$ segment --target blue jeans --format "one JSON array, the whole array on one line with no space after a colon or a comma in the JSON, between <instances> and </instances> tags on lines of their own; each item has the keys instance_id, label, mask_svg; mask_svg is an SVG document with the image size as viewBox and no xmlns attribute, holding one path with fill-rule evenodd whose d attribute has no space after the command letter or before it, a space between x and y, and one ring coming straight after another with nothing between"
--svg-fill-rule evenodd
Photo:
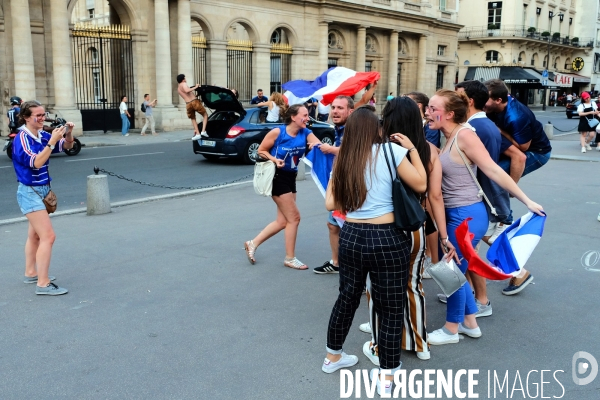
<instances>
[{"instance_id":1,"label":"blue jeans","mask_svg":"<svg viewBox=\"0 0 600 400\"><path fill-rule=\"evenodd\" d=\"M467 206L446 209L446 215L447 231L449 240L454 246L460 260L463 256L458 247L455 230L466 218L471 217L472 219L469 223L469 231L475 235L472 241L473 248L477 245L486 232L488 227L488 215L483 202L480 202ZM465 315L475 314L478 310L469 282L467 281L459 290L447 298L447 312L446 321L454 323L463 323ZM467 272L468 263L465 259L458 266L463 273Z\"/></svg>"},{"instance_id":2,"label":"blue jeans","mask_svg":"<svg viewBox=\"0 0 600 400\"><path fill-rule=\"evenodd\" d=\"M522 176L523 177L536 170L540 168L547 163L551 156L551 151L545 154L535 153L530 151L526 151L525 154L527 158L524 170ZM503 158L497 163L506 173L510 173L510 158Z\"/></svg>"},{"instance_id":3,"label":"blue jeans","mask_svg":"<svg viewBox=\"0 0 600 400\"><path fill-rule=\"evenodd\" d=\"M22 213L26 215L32 212L46 210L45 204L44 204L42 199L47 195L50 190L50 185L45 185L33 187L19 183L17 193L17 200Z\"/></svg>"},{"instance_id":4,"label":"blue jeans","mask_svg":"<svg viewBox=\"0 0 600 400\"><path fill-rule=\"evenodd\" d=\"M525 154L527 158L524 170L522 176L523 177L545 165L549 160L551 156L551 151L545 154L535 153L530 151L526 151ZM503 158L497 163L508 175L510 172L510 158ZM509 225L513 223L512 209L508 217L505 221L498 221Z\"/></svg>"},{"instance_id":5,"label":"blue jeans","mask_svg":"<svg viewBox=\"0 0 600 400\"><path fill-rule=\"evenodd\" d=\"M130 126L130 122L126 114L124 112L122 115L121 113L122 125L122 135L125 135L128 131Z\"/></svg>"}]
</instances>

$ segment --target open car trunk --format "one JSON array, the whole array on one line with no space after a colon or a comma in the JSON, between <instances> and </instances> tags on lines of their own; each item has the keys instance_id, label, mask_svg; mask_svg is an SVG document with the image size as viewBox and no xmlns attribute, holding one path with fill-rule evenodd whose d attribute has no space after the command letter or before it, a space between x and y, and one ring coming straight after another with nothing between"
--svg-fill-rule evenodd
<instances>
[{"instance_id":1,"label":"open car trunk","mask_svg":"<svg viewBox=\"0 0 600 400\"><path fill-rule=\"evenodd\" d=\"M215 111L208 118L206 131L210 138L224 139L232 126L243 119L246 113L243 107L231 90L217 86L203 85L196 89L196 93L202 100L205 107Z\"/></svg>"}]
</instances>

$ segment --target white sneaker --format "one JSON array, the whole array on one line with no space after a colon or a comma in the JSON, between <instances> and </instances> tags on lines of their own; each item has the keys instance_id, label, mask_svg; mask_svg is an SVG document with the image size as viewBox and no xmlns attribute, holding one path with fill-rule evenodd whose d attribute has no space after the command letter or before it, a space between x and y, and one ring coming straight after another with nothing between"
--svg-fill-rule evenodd
<instances>
[{"instance_id":1,"label":"white sneaker","mask_svg":"<svg viewBox=\"0 0 600 400\"><path fill-rule=\"evenodd\" d=\"M448 333L443 328L434 331L428 334L428 343L432 345L439 345L457 343L459 342L459 337L458 333L454 334Z\"/></svg>"},{"instance_id":2,"label":"white sneaker","mask_svg":"<svg viewBox=\"0 0 600 400\"><path fill-rule=\"evenodd\" d=\"M358 357L354 355L348 355L342 351L342 357L337 362L333 362L326 358L325 358L324 362L322 366L322 371L326 373L332 373L340 369L350 367L358 363Z\"/></svg>"},{"instance_id":3,"label":"white sneaker","mask_svg":"<svg viewBox=\"0 0 600 400\"><path fill-rule=\"evenodd\" d=\"M498 223L497 223L493 234L488 240L488 241L490 245L497 239L499 235L503 233L509 226L508 224Z\"/></svg>"},{"instance_id":4,"label":"white sneaker","mask_svg":"<svg viewBox=\"0 0 600 400\"><path fill-rule=\"evenodd\" d=\"M586 153L586 148L585 147L581 147L581 153Z\"/></svg>"},{"instance_id":5,"label":"white sneaker","mask_svg":"<svg viewBox=\"0 0 600 400\"><path fill-rule=\"evenodd\" d=\"M430 358L430 352L428 349L424 349L426 350L422 352L416 352L417 357L422 360L429 360Z\"/></svg>"},{"instance_id":6,"label":"white sneaker","mask_svg":"<svg viewBox=\"0 0 600 400\"><path fill-rule=\"evenodd\" d=\"M431 259L430 257L426 257L424 264L424 271L422 275L422 278L425 279L433 279L427 270L432 264Z\"/></svg>"},{"instance_id":7,"label":"white sneaker","mask_svg":"<svg viewBox=\"0 0 600 400\"><path fill-rule=\"evenodd\" d=\"M367 357L374 365L379 366L379 357L372 352L371 347L371 343L372 342L368 341L363 345L363 352Z\"/></svg>"},{"instance_id":8,"label":"white sneaker","mask_svg":"<svg viewBox=\"0 0 600 400\"><path fill-rule=\"evenodd\" d=\"M591 144L586 144L586 150L591 151L592 149L590 145Z\"/></svg>"},{"instance_id":9,"label":"white sneaker","mask_svg":"<svg viewBox=\"0 0 600 400\"><path fill-rule=\"evenodd\" d=\"M196 141L201 139L201 135L194 135L192 139L192 141Z\"/></svg>"},{"instance_id":10,"label":"white sneaker","mask_svg":"<svg viewBox=\"0 0 600 400\"><path fill-rule=\"evenodd\" d=\"M469 328L465 327L462 323L459 323L458 329L458 333L460 333L464 334L473 338L478 338L482 336L482 335L481 331L479 327L473 328Z\"/></svg>"},{"instance_id":11,"label":"white sneaker","mask_svg":"<svg viewBox=\"0 0 600 400\"><path fill-rule=\"evenodd\" d=\"M600 142L598 143L597 144L596 149L598 150L596 151L600 151Z\"/></svg>"},{"instance_id":12,"label":"white sneaker","mask_svg":"<svg viewBox=\"0 0 600 400\"><path fill-rule=\"evenodd\" d=\"M364 323L360 325L359 328L362 332L369 334L373 333L372 332L371 328L370 323Z\"/></svg>"},{"instance_id":13,"label":"white sneaker","mask_svg":"<svg viewBox=\"0 0 600 400\"><path fill-rule=\"evenodd\" d=\"M445 304L447 304L447 296L444 294L438 294L437 296L439 301Z\"/></svg>"},{"instance_id":14,"label":"white sneaker","mask_svg":"<svg viewBox=\"0 0 600 400\"><path fill-rule=\"evenodd\" d=\"M373 368L370 372L370 377L372 382L374 381L376 382L377 394L379 394L382 398L384 397L391 398L392 390L392 381L388 381L387 379L385 385L382 385L381 381L380 380L380 372L378 368ZM386 392L386 396L382 396L382 388L385 394Z\"/></svg>"},{"instance_id":15,"label":"white sneaker","mask_svg":"<svg viewBox=\"0 0 600 400\"><path fill-rule=\"evenodd\" d=\"M129 136L129 133L127 133L124 135L125 137Z\"/></svg>"},{"instance_id":16,"label":"white sneaker","mask_svg":"<svg viewBox=\"0 0 600 400\"><path fill-rule=\"evenodd\" d=\"M200 136L205 137L209 137L209 136L206 131L202 131L200 135Z\"/></svg>"}]
</instances>

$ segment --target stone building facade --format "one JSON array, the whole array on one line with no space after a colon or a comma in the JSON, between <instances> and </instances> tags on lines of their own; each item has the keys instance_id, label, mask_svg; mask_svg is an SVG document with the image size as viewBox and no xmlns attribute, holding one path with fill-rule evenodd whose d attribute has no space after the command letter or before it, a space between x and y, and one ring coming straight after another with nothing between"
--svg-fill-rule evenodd
<instances>
[{"instance_id":1,"label":"stone building facade","mask_svg":"<svg viewBox=\"0 0 600 400\"><path fill-rule=\"evenodd\" d=\"M555 95L570 92L580 93L584 90L593 90L596 77L592 76L600 60L592 50L598 46L598 30L596 26L600 21L599 0L504 0L500 1L462 0L458 22L464 26L459 33L458 66L460 79L488 79L494 77L504 79L514 96L519 95L521 101L531 105L537 105L549 100L551 92ZM548 85L544 86L543 70L549 70ZM553 81L555 76L562 82L560 86ZM544 93L544 87L551 89Z\"/></svg>"},{"instance_id":2,"label":"stone building facade","mask_svg":"<svg viewBox=\"0 0 600 400\"><path fill-rule=\"evenodd\" d=\"M186 74L189 84L200 83L237 88L242 103L247 103L258 87L267 92L281 89L281 84L292 79L312 79L330 66L344 66L358 71L375 70L382 74L377 94L380 105L391 91L394 95L416 90L431 94L439 87L451 87L457 76L458 0L330 0L280 1L266 0L108 0L0 0L0 89L2 93L2 113L6 112L9 98L14 95L27 99L37 99L51 109L88 130L114 117L121 96L126 95L137 126L143 121L140 106L145 92L158 99L155 115L158 130L189 129L184 104L177 95L175 78L178 73ZM1 124L0 133L6 135L6 124Z\"/></svg>"}]
</instances>

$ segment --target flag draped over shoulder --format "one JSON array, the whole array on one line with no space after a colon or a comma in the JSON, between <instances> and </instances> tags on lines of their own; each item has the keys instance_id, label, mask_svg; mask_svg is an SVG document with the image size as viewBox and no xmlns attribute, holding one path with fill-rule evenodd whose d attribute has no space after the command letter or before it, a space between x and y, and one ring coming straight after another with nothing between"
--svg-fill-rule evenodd
<instances>
[{"instance_id":1,"label":"flag draped over shoulder","mask_svg":"<svg viewBox=\"0 0 600 400\"><path fill-rule=\"evenodd\" d=\"M474 234L469 231L468 222L473 219L469 217L462 222L455 230L457 244L464 258L468 263L468 270L490 280L504 280L513 277L490 265L481 259L473 247L472 242Z\"/></svg>"},{"instance_id":2,"label":"flag draped over shoulder","mask_svg":"<svg viewBox=\"0 0 600 400\"><path fill-rule=\"evenodd\" d=\"M547 216L541 216L530 212L518 219L497 238L487 252L487 259L496 267L501 269L506 273L516 277L526 263L536 247L542 236Z\"/></svg>"},{"instance_id":3,"label":"flag draped over shoulder","mask_svg":"<svg viewBox=\"0 0 600 400\"><path fill-rule=\"evenodd\" d=\"M314 81L298 80L290 81L282 85L285 91L284 96L288 101L288 105L301 104L314 97L324 105L328 105L339 95L344 95L353 96L368 85L380 79L380 72L359 72L343 67L332 67L317 77Z\"/></svg>"},{"instance_id":4,"label":"flag draped over shoulder","mask_svg":"<svg viewBox=\"0 0 600 400\"><path fill-rule=\"evenodd\" d=\"M330 175L332 171L334 156L333 154L324 154L317 145L305 156L304 161L311 169L311 176L324 197L325 195Z\"/></svg>"}]
</instances>

